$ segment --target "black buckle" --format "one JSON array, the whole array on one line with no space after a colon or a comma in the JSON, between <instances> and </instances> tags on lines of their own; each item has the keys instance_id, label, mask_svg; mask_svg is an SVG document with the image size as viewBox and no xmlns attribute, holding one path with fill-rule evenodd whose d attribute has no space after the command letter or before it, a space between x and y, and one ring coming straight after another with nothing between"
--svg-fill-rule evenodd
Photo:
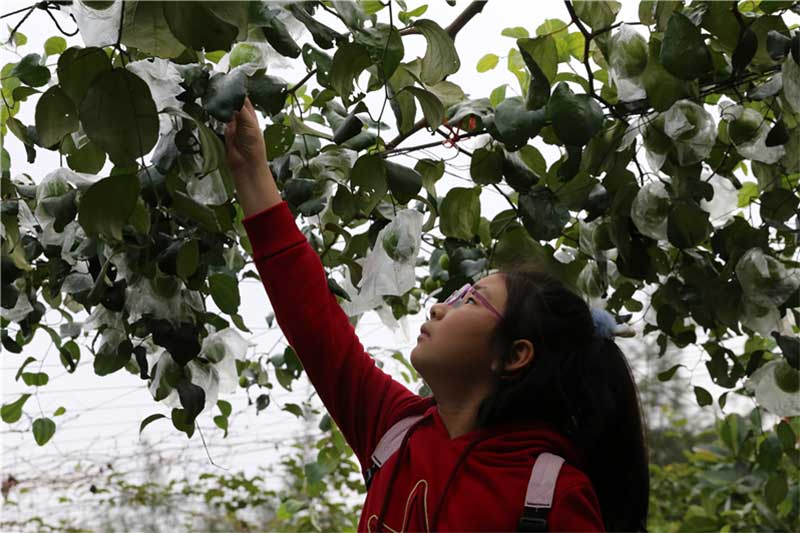
<instances>
[{"instance_id":1,"label":"black buckle","mask_svg":"<svg viewBox=\"0 0 800 533\"><path fill-rule=\"evenodd\" d=\"M365 485L368 491L373 477L379 468L378 464L373 463L364 473Z\"/></svg>"},{"instance_id":2,"label":"black buckle","mask_svg":"<svg viewBox=\"0 0 800 533\"><path fill-rule=\"evenodd\" d=\"M543 533L548 531L547 516L549 512L549 508L535 508L526 506L520 519L518 525L518 531L523 532L541 532Z\"/></svg>"}]
</instances>

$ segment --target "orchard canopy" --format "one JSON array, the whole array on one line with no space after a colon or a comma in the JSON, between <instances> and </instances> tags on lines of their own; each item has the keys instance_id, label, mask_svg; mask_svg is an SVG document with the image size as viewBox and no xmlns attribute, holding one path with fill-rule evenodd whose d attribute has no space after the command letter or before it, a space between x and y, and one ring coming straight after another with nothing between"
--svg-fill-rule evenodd
<instances>
[{"instance_id":1,"label":"orchard canopy","mask_svg":"<svg viewBox=\"0 0 800 533\"><path fill-rule=\"evenodd\" d=\"M400 0L276 2L42 1L28 8L71 11L86 46L70 46L60 34L47 39L43 50L28 50L22 21L5 47L19 52L2 69L2 343L5 360L19 367L16 376L31 391L2 405L2 421L19 425L27 400L50 380L24 349L39 329L49 335L67 372L88 357L99 377L123 370L147 383L154 399L170 405L172 425L192 437L199 412L214 410L220 431L227 431L230 403L218 398L220 392L256 391L258 411L269 406L273 378L287 389L303 370L293 349L254 361L244 358L248 330L239 313L239 280L259 275L248 267L251 250L225 157L222 131L247 94L265 120L264 138L276 183L329 273L329 285L351 317L382 306L396 319L419 311L423 297L444 298L466 282L515 261L530 261L550 270L587 299L603 299L621 321L638 322L642 336L656 338L662 356L669 346L699 346L712 381L728 391L716 397L700 386L693 389L698 404L724 407L728 392L749 396L763 409L782 418L799 416L800 266L797 259L800 162L800 33L794 26L800 5L786 1L640 2L637 20L619 20L619 1L564 1L560 18L504 29L476 65L461 65L457 35L466 24L479 24L484 9L513 10L509 2L454 2L449 20L426 19L427 6ZM444 143L469 156L468 184L446 190L436 185L447 168L444 160L424 157L411 166L398 156ZM29 164L44 150L59 152L65 164L39 177L16 172L5 143L22 143ZM487 95L473 95L447 78L463 68L487 78L508 68L518 85L500 84ZM481 215L481 192L487 187L502 194L508 207L491 219ZM55 414L42 413L30 426L35 442L45 445L56 431ZM306 76L287 80L269 71L276 53L304 68ZM410 39L425 39L424 56L412 57L404 50ZM778 434L788 454L795 435L784 421ZM64 318L56 329L41 320L49 309ZM36 107L33 124L16 118L25 106ZM481 136L473 152L462 147L462 139ZM684 366L678 363L658 377L665 382ZM419 254L422 240L435 248L429 256ZM370 92L380 96L382 105L366 105ZM307 30L300 41L288 29L302 26ZM165 414L142 419L141 429ZM389 283L378 274L394 272Z\"/></svg>"}]
</instances>

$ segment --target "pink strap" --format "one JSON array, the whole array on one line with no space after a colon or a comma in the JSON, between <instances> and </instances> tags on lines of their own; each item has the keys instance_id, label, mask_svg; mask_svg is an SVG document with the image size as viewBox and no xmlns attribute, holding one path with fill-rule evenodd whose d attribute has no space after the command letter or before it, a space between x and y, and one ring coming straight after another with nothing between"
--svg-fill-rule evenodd
<instances>
[{"instance_id":1,"label":"pink strap","mask_svg":"<svg viewBox=\"0 0 800 533\"><path fill-rule=\"evenodd\" d=\"M541 453L537 458L534 464L528 486L525 504L526 507L540 507L551 508L556 482L562 465L566 460L556 455L548 453Z\"/></svg>"},{"instance_id":2,"label":"pink strap","mask_svg":"<svg viewBox=\"0 0 800 533\"><path fill-rule=\"evenodd\" d=\"M424 417L424 415L405 417L394 424L383 436L379 442L372 456L373 463L380 467L400 446L405 435L408 430L415 422Z\"/></svg>"}]
</instances>

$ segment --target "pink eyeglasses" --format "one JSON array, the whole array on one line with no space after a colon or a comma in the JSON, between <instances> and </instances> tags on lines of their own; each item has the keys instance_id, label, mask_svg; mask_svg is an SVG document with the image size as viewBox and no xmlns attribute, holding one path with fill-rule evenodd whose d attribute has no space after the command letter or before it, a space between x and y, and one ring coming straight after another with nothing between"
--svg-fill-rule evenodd
<instances>
[{"instance_id":1,"label":"pink eyeglasses","mask_svg":"<svg viewBox=\"0 0 800 533\"><path fill-rule=\"evenodd\" d=\"M485 307L494 313L498 319L502 319L502 315L489 303L487 299L476 290L474 290L472 284L468 283L458 290L453 292L444 302L446 304L456 308L460 306L467 298L469 296L474 296Z\"/></svg>"}]
</instances>

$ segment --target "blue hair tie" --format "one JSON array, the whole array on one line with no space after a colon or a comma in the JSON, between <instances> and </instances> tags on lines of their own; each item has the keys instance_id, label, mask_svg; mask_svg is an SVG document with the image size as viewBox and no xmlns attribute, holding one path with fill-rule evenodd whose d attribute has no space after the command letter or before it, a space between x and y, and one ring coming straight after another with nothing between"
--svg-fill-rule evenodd
<instances>
[{"instance_id":1,"label":"blue hair tie","mask_svg":"<svg viewBox=\"0 0 800 533\"><path fill-rule=\"evenodd\" d=\"M626 324L618 324L614 315L603 309L595 307L590 308L594 326L594 338L613 340L614 336L630 337L634 337L636 333L632 327Z\"/></svg>"}]
</instances>

